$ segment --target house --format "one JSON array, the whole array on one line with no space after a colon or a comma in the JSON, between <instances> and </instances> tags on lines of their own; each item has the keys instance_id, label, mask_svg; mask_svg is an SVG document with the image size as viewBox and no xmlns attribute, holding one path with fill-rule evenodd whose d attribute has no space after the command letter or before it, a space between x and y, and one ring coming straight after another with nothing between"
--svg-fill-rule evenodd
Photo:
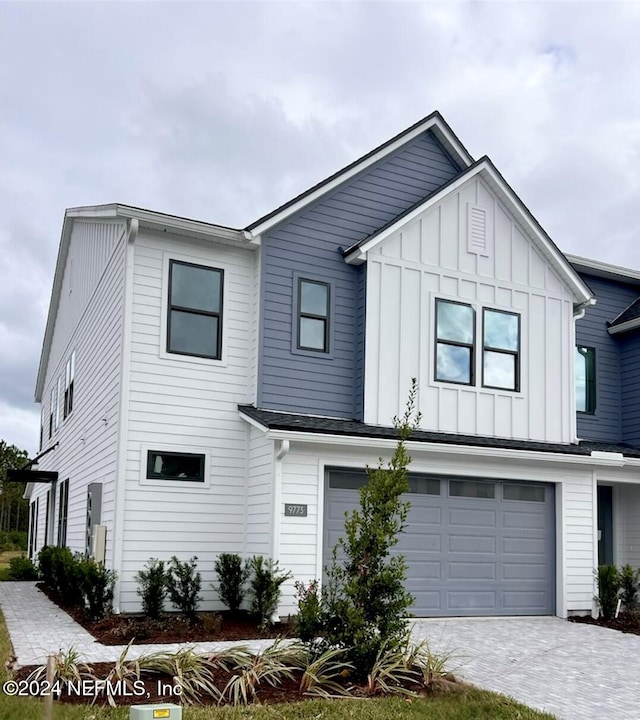
<instances>
[{"instance_id":1,"label":"house","mask_svg":"<svg viewBox=\"0 0 640 720\"><path fill-rule=\"evenodd\" d=\"M600 560L640 565L640 377L635 362L640 323L640 272L563 255L487 156L474 160L442 117L434 113L286 204L241 230L117 204L66 210L35 397L42 406L42 452L38 468L59 473L55 484L30 483L32 554L46 543L66 544L74 551L95 553L117 572L116 606L123 613L140 609L134 577L150 557L198 557L207 609L221 607L211 583L217 553L267 554L301 581L319 577L366 476L363 469L390 455L396 443L391 419L404 408L412 378L418 378L421 425L407 445L412 456L409 524L400 545L409 563L408 589L415 595L415 615L565 615L592 611L595 568ZM286 585L280 613L296 611L292 583Z\"/></svg>"}]
</instances>

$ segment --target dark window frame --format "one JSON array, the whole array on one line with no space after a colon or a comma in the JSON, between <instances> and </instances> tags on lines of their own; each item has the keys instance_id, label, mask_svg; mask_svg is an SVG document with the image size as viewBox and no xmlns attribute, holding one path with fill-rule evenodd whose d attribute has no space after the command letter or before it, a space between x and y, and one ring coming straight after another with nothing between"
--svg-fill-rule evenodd
<instances>
[{"instance_id":1,"label":"dark window frame","mask_svg":"<svg viewBox=\"0 0 640 720\"><path fill-rule=\"evenodd\" d=\"M74 390L75 368L75 349L71 354L67 362L65 369L65 385L64 396L63 421L67 419L72 413L74 405Z\"/></svg>"},{"instance_id":2,"label":"dark window frame","mask_svg":"<svg viewBox=\"0 0 640 720\"><path fill-rule=\"evenodd\" d=\"M521 374L521 316L519 313L488 307L483 307L482 320L482 362L481 367L482 387L507 392L520 392ZM518 345L517 350L512 350L485 345L485 320L487 312L506 315L510 315L516 317L518 321ZM484 363L485 351L512 356L514 359L514 388L491 385L485 383L484 372L485 363Z\"/></svg>"},{"instance_id":3,"label":"dark window frame","mask_svg":"<svg viewBox=\"0 0 640 720\"><path fill-rule=\"evenodd\" d=\"M221 268L178 260L170 258L169 265L167 299L167 321L166 352L175 355L204 358L218 361L222 359L222 329L223 323L225 271ZM174 265L181 265L217 273L220 275L220 300L218 312L208 311L172 304L172 281L173 269ZM173 311L181 312L206 317L217 317L216 353L214 355L176 350L171 350L171 320Z\"/></svg>"},{"instance_id":4,"label":"dark window frame","mask_svg":"<svg viewBox=\"0 0 640 720\"><path fill-rule=\"evenodd\" d=\"M69 479L67 478L60 483L58 514L57 543L58 546L62 547L66 546L68 517L69 487Z\"/></svg>"},{"instance_id":5,"label":"dark window frame","mask_svg":"<svg viewBox=\"0 0 640 720\"><path fill-rule=\"evenodd\" d=\"M298 350L326 355L330 353L331 296L331 285L329 282L303 277L297 277L297 316L296 325L297 329L296 348ZM306 313L302 311L302 287L303 283L318 285L325 287L327 292L326 316L310 313ZM322 349L302 345L301 340L301 333L302 319L310 319L324 321L324 345Z\"/></svg>"},{"instance_id":6,"label":"dark window frame","mask_svg":"<svg viewBox=\"0 0 640 720\"><path fill-rule=\"evenodd\" d=\"M468 303L440 298L435 299L434 345L435 349L434 362L434 381L465 386L475 386L476 343L477 339L476 318L476 311L475 307ZM438 318L439 306L441 303L454 304L470 308L473 314L472 326L473 332L473 339L471 343L466 343L438 338ZM469 363L469 382L438 378L438 348L441 344L450 346L467 348L470 350Z\"/></svg>"},{"instance_id":7,"label":"dark window frame","mask_svg":"<svg viewBox=\"0 0 640 720\"><path fill-rule=\"evenodd\" d=\"M204 453L198 453L154 450L147 450L146 476L146 480L166 482L176 482L183 483L188 482L204 484L206 480L206 457ZM166 457L190 457L199 459L200 469L198 478L190 477L183 478L176 476L164 475L153 471L152 468L155 462L155 457L159 455Z\"/></svg>"},{"instance_id":8,"label":"dark window frame","mask_svg":"<svg viewBox=\"0 0 640 720\"><path fill-rule=\"evenodd\" d=\"M584 357L585 361L585 410L577 410L577 392L576 395L576 412L585 415L594 415L597 407L596 359L596 348L582 345L576 345L575 351Z\"/></svg>"}]
</instances>

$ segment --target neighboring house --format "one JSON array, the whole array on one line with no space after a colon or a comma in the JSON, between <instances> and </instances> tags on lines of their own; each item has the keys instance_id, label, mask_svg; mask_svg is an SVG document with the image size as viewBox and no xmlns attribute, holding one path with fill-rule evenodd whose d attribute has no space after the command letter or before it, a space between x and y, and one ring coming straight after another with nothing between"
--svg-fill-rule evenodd
<instances>
[{"instance_id":1,"label":"neighboring house","mask_svg":"<svg viewBox=\"0 0 640 720\"><path fill-rule=\"evenodd\" d=\"M399 545L409 563L408 589L415 595L415 615L567 614L592 610L597 559L640 565L640 377L635 362L640 322L640 273L577 258L566 259L487 157L475 161L437 112L241 231L122 205L78 208L66 211L35 397L42 404L43 452L38 469L59 472L56 484L30 484L32 553L47 543L66 543L73 551L92 552L95 527L106 528L106 564L117 571L116 606L126 612L140 609L134 577L150 557L198 556L207 608L221 607L211 586L215 556L223 551L272 556L300 581L320 577L344 522L344 511L355 506L365 467L390 454L395 444L392 418L403 411L413 376L418 379L421 428L407 444L412 456L409 525ZM286 585L280 613L295 611L292 582Z\"/></svg>"}]
</instances>

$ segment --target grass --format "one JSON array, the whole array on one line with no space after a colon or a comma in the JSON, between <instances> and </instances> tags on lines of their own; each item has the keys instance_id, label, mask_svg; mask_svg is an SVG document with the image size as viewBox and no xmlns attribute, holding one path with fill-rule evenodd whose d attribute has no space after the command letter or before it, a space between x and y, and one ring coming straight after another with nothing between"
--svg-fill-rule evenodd
<instances>
[{"instance_id":1,"label":"grass","mask_svg":"<svg viewBox=\"0 0 640 720\"><path fill-rule=\"evenodd\" d=\"M470 688L448 692L426 699L406 699L394 697L363 700L314 700L298 703L264 706L183 708L183 720L390 720L531 720L554 720L554 716L536 711L498 694ZM69 705L55 703L53 715L54 720L129 720L129 707L114 708L85 705ZM0 720L43 720L43 704L41 700L11 697L0 692ZM4 667L5 662L13 653L3 616L0 612L0 681L4 682L7 676Z\"/></svg>"}]
</instances>

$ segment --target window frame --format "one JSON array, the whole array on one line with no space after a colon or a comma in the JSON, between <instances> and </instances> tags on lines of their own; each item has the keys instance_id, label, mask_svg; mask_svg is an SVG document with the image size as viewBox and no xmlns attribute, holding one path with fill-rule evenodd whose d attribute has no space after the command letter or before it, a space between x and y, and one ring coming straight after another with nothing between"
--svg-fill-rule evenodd
<instances>
[{"instance_id":1,"label":"window frame","mask_svg":"<svg viewBox=\"0 0 640 720\"><path fill-rule=\"evenodd\" d=\"M332 288L329 282L308 277L302 276L297 276L296 331L296 349L300 351L321 355L328 355L331 350L331 333ZM303 283L318 285L325 287L327 291L326 315L324 316L312 313L303 312L302 307L302 287ZM301 345L301 328L303 319L319 320L324 322L324 345L322 349Z\"/></svg>"},{"instance_id":2,"label":"window frame","mask_svg":"<svg viewBox=\"0 0 640 720\"><path fill-rule=\"evenodd\" d=\"M69 488L69 477L60 483L60 490L58 494L58 515L57 538L57 546L62 547L66 547L68 518Z\"/></svg>"},{"instance_id":3,"label":"window frame","mask_svg":"<svg viewBox=\"0 0 640 720\"><path fill-rule=\"evenodd\" d=\"M482 306L482 345L481 368L481 387L495 390L503 392L510 392L519 393L521 382L521 346L522 342L521 333L521 314L516 312ZM516 317L518 322L518 345L517 350L504 349L485 345L485 325L487 312L506 315L510 315ZM485 353L487 351L504 355L508 355L514 357L514 388L485 384Z\"/></svg>"},{"instance_id":4,"label":"window frame","mask_svg":"<svg viewBox=\"0 0 640 720\"><path fill-rule=\"evenodd\" d=\"M165 352L172 357L176 355L218 361L223 360L223 328L224 308L225 270L221 267L205 265L184 260L171 256L168 261L168 273L166 315L166 336L164 344ZM172 304L172 282L173 268L175 264L182 265L219 273L220 277L220 304L218 312L201 310ZM218 321L217 326L216 351L215 355L188 352L171 349L171 317L174 310L204 317L216 317Z\"/></svg>"},{"instance_id":5,"label":"window frame","mask_svg":"<svg viewBox=\"0 0 640 720\"><path fill-rule=\"evenodd\" d=\"M582 345L575 345L575 351L585 359L585 410L578 410L578 397L575 386L576 378L575 367L574 370L574 389L576 408L576 412L582 415L594 415L597 407L597 388L596 365L596 348Z\"/></svg>"},{"instance_id":6,"label":"window frame","mask_svg":"<svg viewBox=\"0 0 640 720\"><path fill-rule=\"evenodd\" d=\"M146 472L145 479L151 481L185 483L196 483L200 485L204 484L206 480L206 455L203 453L198 453L179 451L169 451L153 449L147 449ZM183 457L187 456L199 458L200 466L200 479L195 479L191 477L187 478L157 474L151 472L152 461L152 457L158 455L164 456Z\"/></svg>"},{"instance_id":7,"label":"window frame","mask_svg":"<svg viewBox=\"0 0 640 720\"><path fill-rule=\"evenodd\" d=\"M476 382L476 354L477 332L477 315L476 308L469 303L439 297L435 297L435 302L434 325L434 381L443 383L463 386L468 387L475 386ZM473 338L472 343L466 343L438 338L438 316L440 303L454 304L470 308L473 314L473 321L472 325L473 333ZM444 379L438 377L438 348L440 344L458 347L468 348L470 350L469 365L469 382Z\"/></svg>"}]
</instances>

